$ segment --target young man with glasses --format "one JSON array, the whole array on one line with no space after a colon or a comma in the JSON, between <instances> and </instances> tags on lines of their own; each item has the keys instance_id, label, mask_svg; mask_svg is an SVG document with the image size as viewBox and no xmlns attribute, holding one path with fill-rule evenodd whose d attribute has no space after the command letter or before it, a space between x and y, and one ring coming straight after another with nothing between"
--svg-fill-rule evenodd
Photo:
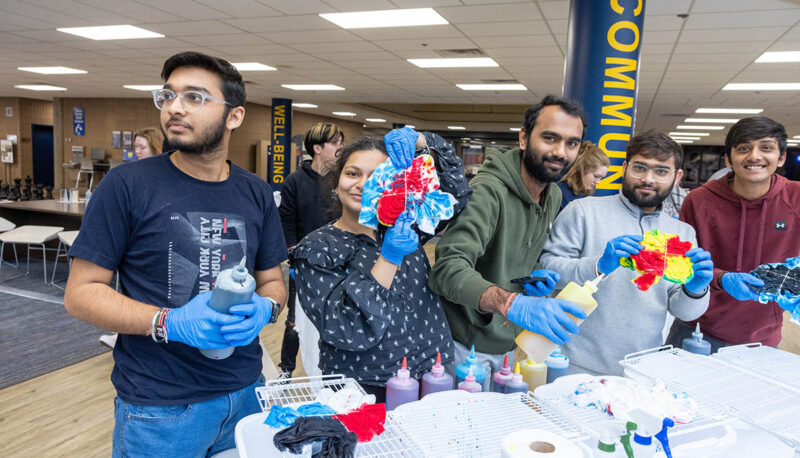
<instances>
[{"instance_id":1,"label":"young man with glasses","mask_svg":"<svg viewBox=\"0 0 800 458\"><path fill-rule=\"evenodd\" d=\"M571 360L570 371L597 374L622 374L618 363L626 354L663 345L662 333L668 312L684 321L698 318L708 308L708 285L713 275L713 266L709 253L698 247L686 253L694 264L694 275L688 283L681 285L662 280L643 293L631 281L638 273L620 268L620 259L639 252L644 233L656 229L664 233L677 234L681 240L696 243L695 232L691 226L672 217L662 211L662 204L681 175L682 149L676 142L661 132L651 130L633 137L627 145L623 174L622 192L614 196L590 197L571 202L557 217L541 257L542 267L561 273L560 287L571 281L581 284L602 274L607 276L594 296L599 306L581 325L581 332L561 349Z\"/></svg>"},{"instance_id":2,"label":"young man with glasses","mask_svg":"<svg viewBox=\"0 0 800 458\"><path fill-rule=\"evenodd\" d=\"M103 329L118 332L111 380L116 389L113 456L207 456L234 447L233 432L238 419L260 410L254 391L260 379L262 351L257 337L261 328L277 316L278 304L285 302L286 293L279 265L288 256L271 190L263 180L227 161L230 133L243 123L245 92L241 74L225 60L187 51L170 57L163 66L164 88L153 92L154 101L160 112L161 128L175 151L111 170L99 185L88 206L79 235L69 253L74 259L65 294L65 307L74 316ZM236 265L244 258L257 284L249 303L232 306L228 315L216 312L207 304L219 273ZM235 346L232 356L219 360L206 358L199 349L217 349ZM115 269L119 272L121 294L108 286Z\"/></svg>"},{"instance_id":3,"label":"young man with glasses","mask_svg":"<svg viewBox=\"0 0 800 458\"><path fill-rule=\"evenodd\" d=\"M680 212L681 219L694 227L699 241L713 254L715 266L709 308L698 320L687 323L675 320L667 342L677 346L695 327L698 322L714 353L719 347L756 342L775 347L780 342L783 319L783 311L777 303L760 304L752 287L763 286L763 281L747 273L761 264L782 262L786 259L800 255L800 183L788 180L775 172L785 162L787 154L787 134L783 125L767 117L751 117L740 120L731 127L725 139L725 162L733 170L718 179L711 180L688 195Z\"/></svg>"},{"instance_id":4,"label":"young man with glasses","mask_svg":"<svg viewBox=\"0 0 800 458\"><path fill-rule=\"evenodd\" d=\"M340 216L330 212L332 196L323 197L320 186L320 180L333 166L344 146L344 133L337 124L320 122L313 125L305 134L304 145L306 152L312 157L312 161L303 161L299 169L288 176L282 186L279 212L286 244L290 249L297 245L305 236ZM296 359L300 344L298 333L294 330L295 322L296 292L294 278L290 276L287 320L281 348L281 360L279 364L281 371L278 378L289 379L296 367ZM314 374L312 364L304 362L308 375L319 375L319 369Z\"/></svg>"}]
</instances>

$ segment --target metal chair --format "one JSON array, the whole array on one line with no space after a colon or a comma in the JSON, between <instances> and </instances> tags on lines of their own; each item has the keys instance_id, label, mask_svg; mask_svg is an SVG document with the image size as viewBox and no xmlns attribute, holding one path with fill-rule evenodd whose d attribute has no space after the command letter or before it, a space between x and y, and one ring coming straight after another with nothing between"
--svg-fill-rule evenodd
<instances>
[{"instance_id":1,"label":"metal chair","mask_svg":"<svg viewBox=\"0 0 800 458\"><path fill-rule=\"evenodd\" d=\"M59 257L66 257L68 262L68 266L71 270L71 260L67 255L68 250L74 242L78 235L79 231L62 231L58 233L59 242L55 258L51 279L51 285L63 290L64 289L54 283L54 278L56 273ZM61 254L61 247L64 246L65 252Z\"/></svg>"},{"instance_id":2,"label":"metal chair","mask_svg":"<svg viewBox=\"0 0 800 458\"><path fill-rule=\"evenodd\" d=\"M7 232L16 228L16 225L10 221L4 218L0 217L0 233ZM16 248L16 245L12 243L14 249L15 263L13 265L16 269L19 265ZM2 257L0 255L0 263L4 262L6 261L2 261ZM2 250L1 244L4 242L0 242L0 250ZM11 263L6 262L7 264L12 265Z\"/></svg>"},{"instance_id":3,"label":"metal chair","mask_svg":"<svg viewBox=\"0 0 800 458\"><path fill-rule=\"evenodd\" d=\"M46 248L45 243L56 238L58 233L64 229L63 227L49 226L24 225L0 234L0 259L2 259L4 247L6 243L18 244L23 244L27 245L27 263L26 276L29 272L30 266L30 251L32 246L37 245L35 248L42 250L43 272L44 283L47 284L46 275ZM2 269L2 263L0 263L0 269Z\"/></svg>"},{"instance_id":4,"label":"metal chair","mask_svg":"<svg viewBox=\"0 0 800 458\"><path fill-rule=\"evenodd\" d=\"M83 158L80 162L80 166L77 177L76 182L75 188L78 188L82 174L86 175L87 173L89 176L89 180L88 185L86 189L91 191L93 183L94 168L92 158Z\"/></svg>"}]
</instances>

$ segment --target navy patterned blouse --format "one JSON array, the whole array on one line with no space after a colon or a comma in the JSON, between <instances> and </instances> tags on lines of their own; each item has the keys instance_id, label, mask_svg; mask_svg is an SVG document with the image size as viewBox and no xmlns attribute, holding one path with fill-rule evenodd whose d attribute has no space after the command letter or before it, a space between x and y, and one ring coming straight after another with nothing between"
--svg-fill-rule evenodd
<instances>
[{"instance_id":1,"label":"navy patterned blouse","mask_svg":"<svg viewBox=\"0 0 800 458\"><path fill-rule=\"evenodd\" d=\"M417 251L406 256L389 289L378 283L370 272L381 252L378 243L367 235L348 233L329 224L307 235L292 253L301 306L320 333L320 368L324 374L341 373L363 384L382 386L400 368L402 359L406 355L412 377L419 378L434 365L437 352L441 352L443 363L452 362L453 348L451 333L437 296L428 287L429 263L422 246L431 236L420 232L420 245ZM454 148L437 135L425 132L426 141L436 158L441 190L453 194L457 201L454 211L456 215L465 207L471 193L461 160L455 155ZM438 229L442 229L447 222L443 222Z\"/></svg>"}]
</instances>

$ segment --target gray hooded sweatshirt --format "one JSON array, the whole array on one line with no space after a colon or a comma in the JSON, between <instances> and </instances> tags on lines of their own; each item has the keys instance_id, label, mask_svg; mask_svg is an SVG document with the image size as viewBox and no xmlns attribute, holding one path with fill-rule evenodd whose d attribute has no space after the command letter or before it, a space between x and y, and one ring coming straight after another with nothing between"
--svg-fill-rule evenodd
<instances>
[{"instance_id":1,"label":"gray hooded sweatshirt","mask_svg":"<svg viewBox=\"0 0 800 458\"><path fill-rule=\"evenodd\" d=\"M605 375L621 375L622 369L618 363L627 354L663 345L661 332L665 325L667 311L679 319L689 321L701 316L707 309L709 302L709 293L698 299L692 299L683 292L681 286L662 279L645 292L641 291L630 281L640 274L621 266L599 284L599 290L594 296L598 304L597 309L580 325L580 331L562 350L570 359L571 372L586 372ZM664 233L678 234L681 240L697 243L694 228L658 210L648 215L620 193L612 196L589 197L571 202L557 217L540 259L543 267L557 272L562 276L558 286L562 288L571 281L581 284L596 277L596 263L602 255L608 241L617 236L629 234L641 235L655 228Z\"/></svg>"}]
</instances>

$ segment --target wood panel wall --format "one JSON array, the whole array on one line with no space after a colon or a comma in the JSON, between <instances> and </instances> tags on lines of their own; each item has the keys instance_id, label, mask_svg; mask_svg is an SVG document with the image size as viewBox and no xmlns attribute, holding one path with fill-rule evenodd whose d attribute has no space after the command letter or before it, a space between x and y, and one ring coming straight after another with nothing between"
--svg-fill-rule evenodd
<instances>
[{"instance_id":1,"label":"wood panel wall","mask_svg":"<svg viewBox=\"0 0 800 458\"><path fill-rule=\"evenodd\" d=\"M5 139L7 135L17 135L18 142L15 148L15 160L13 164L2 164L2 174L0 178L5 182L9 182L15 177L24 177L33 173L32 145L32 124L53 125L53 106L51 101L23 98L0 98L0 138ZM5 111L6 107L12 107L12 117L7 117Z\"/></svg>"}]
</instances>

